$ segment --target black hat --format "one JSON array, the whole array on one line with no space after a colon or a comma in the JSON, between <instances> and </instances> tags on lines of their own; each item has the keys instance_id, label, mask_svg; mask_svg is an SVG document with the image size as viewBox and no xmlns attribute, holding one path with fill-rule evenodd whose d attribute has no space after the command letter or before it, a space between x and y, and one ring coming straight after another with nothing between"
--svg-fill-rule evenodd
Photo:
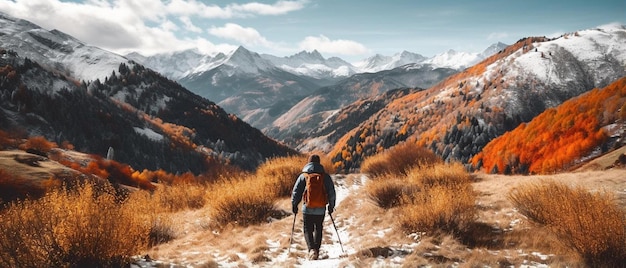
<instances>
[{"instance_id":1,"label":"black hat","mask_svg":"<svg viewBox=\"0 0 626 268\"><path fill-rule=\"evenodd\" d=\"M321 163L320 162L320 157L318 155L314 154L309 157L309 162Z\"/></svg>"}]
</instances>

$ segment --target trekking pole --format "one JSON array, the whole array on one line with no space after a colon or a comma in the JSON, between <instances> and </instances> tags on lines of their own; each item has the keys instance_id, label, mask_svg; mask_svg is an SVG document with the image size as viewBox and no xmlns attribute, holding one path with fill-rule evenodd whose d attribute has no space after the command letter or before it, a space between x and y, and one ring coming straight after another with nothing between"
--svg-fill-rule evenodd
<instances>
[{"instance_id":1,"label":"trekking pole","mask_svg":"<svg viewBox=\"0 0 626 268\"><path fill-rule=\"evenodd\" d=\"M338 240L343 253L345 256L345 251L342 244L339 233L338 234L338 230L334 220L332 214L329 214L329 215L331 219L331 221L336 231Z\"/></svg>"},{"instance_id":2,"label":"trekking pole","mask_svg":"<svg viewBox=\"0 0 626 268\"><path fill-rule=\"evenodd\" d=\"M293 235L295 227L296 218L297 214L294 214L294 216L291 232L290 241L288 251L288 256L290 253L290 251L293 239Z\"/></svg>"}]
</instances>

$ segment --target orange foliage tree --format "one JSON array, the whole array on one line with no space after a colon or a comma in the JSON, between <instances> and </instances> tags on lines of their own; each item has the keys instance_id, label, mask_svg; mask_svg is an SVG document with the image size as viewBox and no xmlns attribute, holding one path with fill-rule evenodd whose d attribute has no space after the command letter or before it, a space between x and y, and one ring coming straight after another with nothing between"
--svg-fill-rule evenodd
<instances>
[{"instance_id":1,"label":"orange foliage tree","mask_svg":"<svg viewBox=\"0 0 626 268\"><path fill-rule=\"evenodd\" d=\"M608 136L602 127L616 121L619 116L618 110L626 104L626 76L603 89L595 89L571 100L565 102L557 108L548 109L527 124L522 124L515 129L493 140L478 154L472 160L474 167L481 167L488 172L505 173L548 173L562 170L570 166L578 159L588 154L604 142Z\"/></svg>"}]
</instances>

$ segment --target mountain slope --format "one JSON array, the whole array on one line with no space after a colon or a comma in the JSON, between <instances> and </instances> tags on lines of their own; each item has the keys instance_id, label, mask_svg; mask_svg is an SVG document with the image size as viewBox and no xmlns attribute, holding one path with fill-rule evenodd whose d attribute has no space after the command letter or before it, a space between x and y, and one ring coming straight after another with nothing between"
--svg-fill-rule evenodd
<instances>
[{"instance_id":1,"label":"mountain slope","mask_svg":"<svg viewBox=\"0 0 626 268\"><path fill-rule=\"evenodd\" d=\"M122 63L128 63L128 60L118 55L112 53L86 44L66 34L56 30L49 31L27 21L11 17L1 12L0 13L0 47L11 50L40 64L59 71L67 75L80 80L92 81L96 79L103 79L114 71Z\"/></svg>"},{"instance_id":2,"label":"mountain slope","mask_svg":"<svg viewBox=\"0 0 626 268\"><path fill-rule=\"evenodd\" d=\"M591 154L593 150L602 146L607 139L615 133L619 137L624 129L624 123L626 119L626 76L602 89L595 89L565 102L557 107L548 109L528 123L524 123L513 130L489 142L482 151L474 157L472 161L476 167L497 173L547 173L561 171L573 165L575 161Z\"/></svg>"},{"instance_id":3,"label":"mountain slope","mask_svg":"<svg viewBox=\"0 0 626 268\"><path fill-rule=\"evenodd\" d=\"M555 39L539 38L526 38L474 66L467 69L424 91L415 93L390 103L386 108L343 137L336 145L331 153L336 166L345 169L357 168L362 158L406 140L414 141L431 149L446 160L459 160L466 163L491 140L523 122L527 122L545 110L593 88L605 86L626 74L626 29L622 26L609 25L599 29L592 29L565 35Z\"/></svg>"},{"instance_id":4,"label":"mountain slope","mask_svg":"<svg viewBox=\"0 0 626 268\"><path fill-rule=\"evenodd\" d=\"M354 75L333 85L322 88L314 92L302 100L274 121L271 128L264 129L264 132L295 147L302 143L302 137L318 138L313 129L323 127L328 115L353 104L359 105L363 104L362 100L378 98L389 90L401 88L427 88L437 83L450 75L457 73L454 69L434 68L428 65L416 64L410 64L395 69L376 73L366 73Z\"/></svg>"}]
</instances>

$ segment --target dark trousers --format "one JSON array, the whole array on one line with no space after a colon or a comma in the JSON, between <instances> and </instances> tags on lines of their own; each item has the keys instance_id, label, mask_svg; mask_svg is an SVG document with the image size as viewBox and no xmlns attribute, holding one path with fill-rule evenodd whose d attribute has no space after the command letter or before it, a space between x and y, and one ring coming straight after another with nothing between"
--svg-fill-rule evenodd
<instances>
[{"instance_id":1,"label":"dark trousers","mask_svg":"<svg viewBox=\"0 0 626 268\"><path fill-rule=\"evenodd\" d=\"M317 215L303 214L304 219L304 223L303 230L304 234L307 244L309 250L314 249L319 250L321 246L322 234L323 221L325 215Z\"/></svg>"}]
</instances>

